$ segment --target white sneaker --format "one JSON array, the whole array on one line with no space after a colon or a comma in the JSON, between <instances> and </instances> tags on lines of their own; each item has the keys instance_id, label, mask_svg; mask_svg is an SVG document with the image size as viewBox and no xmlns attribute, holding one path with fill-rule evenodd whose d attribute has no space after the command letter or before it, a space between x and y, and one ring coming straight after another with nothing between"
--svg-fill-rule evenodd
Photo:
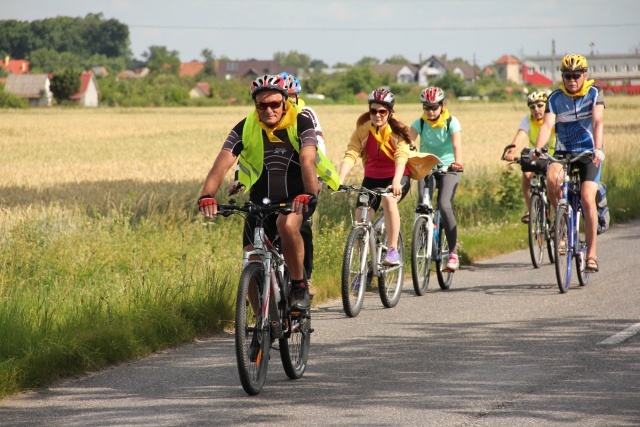
<instances>
[{"instance_id":1,"label":"white sneaker","mask_svg":"<svg viewBox=\"0 0 640 427\"><path fill-rule=\"evenodd\" d=\"M459 268L459 258L457 254L453 253L449 253L449 256L448 261L445 268L446 270L455 271Z\"/></svg>"}]
</instances>

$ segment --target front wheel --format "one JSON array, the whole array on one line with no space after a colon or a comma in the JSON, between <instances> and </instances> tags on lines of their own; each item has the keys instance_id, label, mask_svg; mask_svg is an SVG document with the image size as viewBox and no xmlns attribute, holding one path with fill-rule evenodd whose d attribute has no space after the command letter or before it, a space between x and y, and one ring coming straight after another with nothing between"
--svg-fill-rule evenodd
<instances>
[{"instance_id":1,"label":"front wheel","mask_svg":"<svg viewBox=\"0 0 640 427\"><path fill-rule=\"evenodd\" d=\"M429 284L432 255L433 227L431 217L419 216L415 222L412 237L411 264L413 285L416 295L421 296L425 295Z\"/></svg>"},{"instance_id":2,"label":"front wheel","mask_svg":"<svg viewBox=\"0 0 640 427\"><path fill-rule=\"evenodd\" d=\"M564 206L560 206L557 211L555 223L555 237L554 241L555 257L555 269L558 286L561 293L565 293L569 290L571 278L571 265L572 251L569 245L570 241L569 237L570 229L570 215L568 209Z\"/></svg>"},{"instance_id":3,"label":"front wheel","mask_svg":"<svg viewBox=\"0 0 640 427\"><path fill-rule=\"evenodd\" d=\"M381 256L378 262L380 273L378 281L379 294L383 305L387 308L392 308L396 306L399 300L401 295L404 276L404 244L401 231L398 235L397 250L400 256L400 261L398 265L388 266L382 263L388 247L388 243L386 235L383 230L382 244L383 250L378 252Z\"/></svg>"},{"instance_id":4,"label":"front wheel","mask_svg":"<svg viewBox=\"0 0 640 427\"><path fill-rule=\"evenodd\" d=\"M542 199L539 195L535 193L531 195L529 210L530 214L528 228L528 239L532 264L534 268L539 268L542 264L544 255L545 231L545 219L544 204Z\"/></svg>"},{"instance_id":5,"label":"front wheel","mask_svg":"<svg viewBox=\"0 0 640 427\"><path fill-rule=\"evenodd\" d=\"M343 308L348 317L356 317L359 313L362 307L367 281L368 267L367 269L368 248L367 232L364 228L359 227L352 229L346 243L343 257L342 274L341 283Z\"/></svg>"},{"instance_id":6,"label":"front wheel","mask_svg":"<svg viewBox=\"0 0 640 427\"><path fill-rule=\"evenodd\" d=\"M582 211L578 211L576 214L578 218L577 224L578 228L577 253L575 258L578 281L580 286L586 286L589 280L589 273L584 270L586 270L587 252L587 248L585 230L584 216L582 215Z\"/></svg>"},{"instance_id":7,"label":"front wheel","mask_svg":"<svg viewBox=\"0 0 640 427\"><path fill-rule=\"evenodd\" d=\"M238 370L243 389L250 395L257 395L261 390L266 380L269 358L270 342L269 321L263 322L263 314L261 294L265 278L262 263L249 263L242 272L238 289L236 304L235 325L235 345Z\"/></svg>"},{"instance_id":8,"label":"front wheel","mask_svg":"<svg viewBox=\"0 0 640 427\"><path fill-rule=\"evenodd\" d=\"M453 272L445 269L448 259L449 251L449 246L445 232L444 225L440 222L439 231L439 236L437 249L438 251L436 262L436 268L438 280L441 289L446 290L450 288L453 277Z\"/></svg>"}]
</instances>

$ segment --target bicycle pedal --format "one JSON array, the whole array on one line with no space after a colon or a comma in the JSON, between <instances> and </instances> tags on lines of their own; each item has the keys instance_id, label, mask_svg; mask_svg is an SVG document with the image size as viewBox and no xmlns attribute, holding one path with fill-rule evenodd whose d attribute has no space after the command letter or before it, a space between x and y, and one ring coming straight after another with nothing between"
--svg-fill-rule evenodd
<instances>
[{"instance_id":1,"label":"bicycle pedal","mask_svg":"<svg viewBox=\"0 0 640 427\"><path fill-rule=\"evenodd\" d=\"M312 333L316 330L314 328L310 328L309 333Z\"/></svg>"}]
</instances>

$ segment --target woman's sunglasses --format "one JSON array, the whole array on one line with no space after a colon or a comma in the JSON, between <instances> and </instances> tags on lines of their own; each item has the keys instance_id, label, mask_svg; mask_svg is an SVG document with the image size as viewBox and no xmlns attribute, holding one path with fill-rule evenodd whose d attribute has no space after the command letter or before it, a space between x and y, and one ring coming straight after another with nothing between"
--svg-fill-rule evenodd
<instances>
[{"instance_id":1,"label":"woman's sunglasses","mask_svg":"<svg viewBox=\"0 0 640 427\"><path fill-rule=\"evenodd\" d=\"M529 105L530 110L531 109L540 108L540 109L546 106L544 105L546 104L540 103L536 104L533 104Z\"/></svg>"},{"instance_id":2,"label":"woman's sunglasses","mask_svg":"<svg viewBox=\"0 0 640 427\"><path fill-rule=\"evenodd\" d=\"M577 80L584 74L582 73L563 73L563 78L566 80Z\"/></svg>"},{"instance_id":3,"label":"woman's sunglasses","mask_svg":"<svg viewBox=\"0 0 640 427\"><path fill-rule=\"evenodd\" d=\"M440 105L438 104L434 105L423 105L423 109L426 111L435 111L439 109L440 107Z\"/></svg>"},{"instance_id":4,"label":"woman's sunglasses","mask_svg":"<svg viewBox=\"0 0 640 427\"><path fill-rule=\"evenodd\" d=\"M270 109L275 110L277 109L283 105L283 101L273 101L271 102L256 102L255 104L257 109L263 111L268 109L266 108L272 108Z\"/></svg>"},{"instance_id":5,"label":"woman's sunglasses","mask_svg":"<svg viewBox=\"0 0 640 427\"><path fill-rule=\"evenodd\" d=\"M369 113L374 116L379 114L381 117L385 117L388 113L389 111L386 109L380 109L370 108Z\"/></svg>"}]
</instances>

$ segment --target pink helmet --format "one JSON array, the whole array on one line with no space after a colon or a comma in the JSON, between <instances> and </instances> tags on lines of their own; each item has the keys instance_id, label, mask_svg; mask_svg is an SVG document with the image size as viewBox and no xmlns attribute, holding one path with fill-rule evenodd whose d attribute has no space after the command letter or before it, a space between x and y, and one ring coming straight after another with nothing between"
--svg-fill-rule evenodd
<instances>
[{"instance_id":1,"label":"pink helmet","mask_svg":"<svg viewBox=\"0 0 640 427\"><path fill-rule=\"evenodd\" d=\"M435 104L440 103L444 100L445 96L443 90L438 87L428 87L422 91L420 95L420 99L423 104Z\"/></svg>"},{"instance_id":2,"label":"pink helmet","mask_svg":"<svg viewBox=\"0 0 640 427\"><path fill-rule=\"evenodd\" d=\"M265 91L274 90L279 92L286 98L288 94L288 85L286 81L279 75L265 75L256 78L251 84L250 90L252 99L255 101L257 94Z\"/></svg>"},{"instance_id":3,"label":"pink helmet","mask_svg":"<svg viewBox=\"0 0 640 427\"><path fill-rule=\"evenodd\" d=\"M378 88L369 94L368 99L368 104L377 103L387 106L392 111L395 103L395 98L392 92L387 89L383 88Z\"/></svg>"}]
</instances>

